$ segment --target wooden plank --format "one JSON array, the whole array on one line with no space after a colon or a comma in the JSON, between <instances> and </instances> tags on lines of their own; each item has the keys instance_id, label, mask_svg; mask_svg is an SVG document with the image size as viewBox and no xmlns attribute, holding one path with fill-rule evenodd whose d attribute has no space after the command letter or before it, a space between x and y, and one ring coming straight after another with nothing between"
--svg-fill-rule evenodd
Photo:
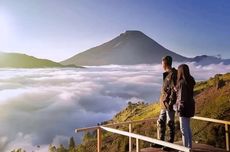
<instances>
[{"instance_id":1,"label":"wooden plank","mask_svg":"<svg viewBox=\"0 0 230 152\"><path fill-rule=\"evenodd\" d=\"M140 152L140 142L138 138L136 138L136 152Z\"/></svg>"},{"instance_id":2,"label":"wooden plank","mask_svg":"<svg viewBox=\"0 0 230 152\"><path fill-rule=\"evenodd\" d=\"M230 125L230 121L227 121L215 119L202 117L197 116L193 116L195 117L192 117L192 119L205 121L217 123L226 124Z\"/></svg>"},{"instance_id":3,"label":"wooden plank","mask_svg":"<svg viewBox=\"0 0 230 152\"><path fill-rule=\"evenodd\" d=\"M132 152L132 137L129 137L129 152ZM129 124L129 133L132 133L132 124Z\"/></svg>"},{"instance_id":4,"label":"wooden plank","mask_svg":"<svg viewBox=\"0 0 230 152\"><path fill-rule=\"evenodd\" d=\"M129 121L117 123L108 124L106 125L101 125L107 127L118 126L128 124L140 123L145 122L157 120L157 118L151 118L153 119L148 119L133 121ZM230 125L230 121L219 120L215 119L202 117L197 116L193 116L195 117L192 117L192 119L204 121L217 123L226 124ZM75 129L75 132L87 131L94 130L95 130L99 127L97 126L93 126L91 127L81 128Z\"/></svg>"},{"instance_id":5,"label":"wooden plank","mask_svg":"<svg viewBox=\"0 0 230 152\"><path fill-rule=\"evenodd\" d=\"M226 138L226 150L229 151L229 133L228 126L229 125L225 124L225 128L226 136L225 134Z\"/></svg>"},{"instance_id":6,"label":"wooden plank","mask_svg":"<svg viewBox=\"0 0 230 152\"><path fill-rule=\"evenodd\" d=\"M101 152L102 143L102 139L101 128L98 128L97 131L97 152Z\"/></svg>"},{"instance_id":7,"label":"wooden plank","mask_svg":"<svg viewBox=\"0 0 230 152\"><path fill-rule=\"evenodd\" d=\"M114 123L103 125L100 126L110 127L121 126L121 125L130 124L139 123L146 122L150 121L157 120L157 118L151 118L153 119L148 119L133 121L129 121L117 123ZM99 126L91 126L93 127L89 127L79 128L75 129L76 134L77 132L88 131L94 130L98 129Z\"/></svg>"},{"instance_id":8,"label":"wooden plank","mask_svg":"<svg viewBox=\"0 0 230 152\"><path fill-rule=\"evenodd\" d=\"M77 133L79 132L88 131L95 130L99 128L99 126L94 126L90 127L80 128L75 129L76 134Z\"/></svg>"}]
</instances>

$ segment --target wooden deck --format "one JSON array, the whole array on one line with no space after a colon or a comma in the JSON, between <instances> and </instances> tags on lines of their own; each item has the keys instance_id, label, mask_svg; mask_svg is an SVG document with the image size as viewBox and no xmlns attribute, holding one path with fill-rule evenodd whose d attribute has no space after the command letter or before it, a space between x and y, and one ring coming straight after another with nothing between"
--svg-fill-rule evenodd
<instances>
[{"instance_id":1,"label":"wooden deck","mask_svg":"<svg viewBox=\"0 0 230 152\"><path fill-rule=\"evenodd\" d=\"M228 152L224 149L217 148L215 147L210 145L200 144L193 143L193 147L192 152ZM141 152L166 152L160 149L162 148L154 148L151 147L147 148L141 149ZM182 143L180 142L176 142L176 144L182 145ZM178 150L171 150L173 151L169 151L172 152L178 152Z\"/></svg>"}]
</instances>

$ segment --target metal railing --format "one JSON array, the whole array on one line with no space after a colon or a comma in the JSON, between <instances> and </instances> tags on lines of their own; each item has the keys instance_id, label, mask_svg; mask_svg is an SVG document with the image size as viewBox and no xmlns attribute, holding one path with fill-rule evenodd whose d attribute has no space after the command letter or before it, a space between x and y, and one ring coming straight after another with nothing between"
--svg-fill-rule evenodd
<instances>
[{"instance_id":1,"label":"metal railing","mask_svg":"<svg viewBox=\"0 0 230 152\"><path fill-rule=\"evenodd\" d=\"M81 128L75 129L75 132L80 132L84 131L97 130L97 152L101 152L102 142L102 129L110 132L122 135L129 137L129 152L133 151L132 150L132 138L136 138L136 152L140 152L140 149L139 140L147 141L148 142L158 144L164 146L169 147L173 149L189 152L191 151L191 149L186 147L182 146L172 143L167 142L152 138L137 134L132 133L132 124L137 123L147 122L155 120L157 120L157 118L152 118L154 119L149 119L134 121L128 121L119 123L115 123L98 126L96 126L85 128ZM228 125L230 125L230 121L226 121L208 118L196 116L195 115L192 119L204 121L217 123L226 125L225 126L226 146L226 150L229 151L229 132ZM128 124L129 128L129 132L119 130L111 128L109 127L114 127L124 125L125 125Z\"/></svg>"}]
</instances>

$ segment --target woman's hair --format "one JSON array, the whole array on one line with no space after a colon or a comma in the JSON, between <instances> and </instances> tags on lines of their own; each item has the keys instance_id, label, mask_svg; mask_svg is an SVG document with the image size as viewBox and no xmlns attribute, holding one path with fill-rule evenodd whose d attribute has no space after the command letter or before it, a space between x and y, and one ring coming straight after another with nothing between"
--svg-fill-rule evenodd
<instances>
[{"instance_id":1,"label":"woman's hair","mask_svg":"<svg viewBox=\"0 0 230 152\"><path fill-rule=\"evenodd\" d=\"M179 81L184 80L187 85L188 85L190 89L193 89L195 84L195 82L194 78L190 75L190 71L188 65L184 64L181 64L178 68L177 80L177 84L179 84Z\"/></svg>"}]
</instances>

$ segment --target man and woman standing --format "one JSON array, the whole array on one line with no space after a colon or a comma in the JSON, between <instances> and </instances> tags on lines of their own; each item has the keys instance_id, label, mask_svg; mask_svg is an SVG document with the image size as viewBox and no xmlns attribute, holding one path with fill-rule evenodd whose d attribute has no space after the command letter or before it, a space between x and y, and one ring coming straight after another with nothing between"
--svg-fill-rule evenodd
<instances>
[{"instance_id":1,"label":"man and woman standing","mask_svg":"<svg viewBox=\"0 0 230 152\"><path fill-rule=\"evenodd\" d=\"M179 113L180 128L182 135L183 146L187 147L192 148L192 135L190 125L190 118L194 116L195 110L195 103L193 97L193 89L195 84L195 80L190 74L188 65L184 64L180 65L177 70L174 68L172 68L172 56L166 56L162 58L162 66L164 71L163 76L163 82L160 99L161 111L157 122L158 132L158 139L165 141L165 136L166 126L170 127L169 128L169 142L173 143L175 136L175 111ZM162 147L163 150L170 150L170 148L152 144L151 147Z\"/></svg>"}]
</instances>

